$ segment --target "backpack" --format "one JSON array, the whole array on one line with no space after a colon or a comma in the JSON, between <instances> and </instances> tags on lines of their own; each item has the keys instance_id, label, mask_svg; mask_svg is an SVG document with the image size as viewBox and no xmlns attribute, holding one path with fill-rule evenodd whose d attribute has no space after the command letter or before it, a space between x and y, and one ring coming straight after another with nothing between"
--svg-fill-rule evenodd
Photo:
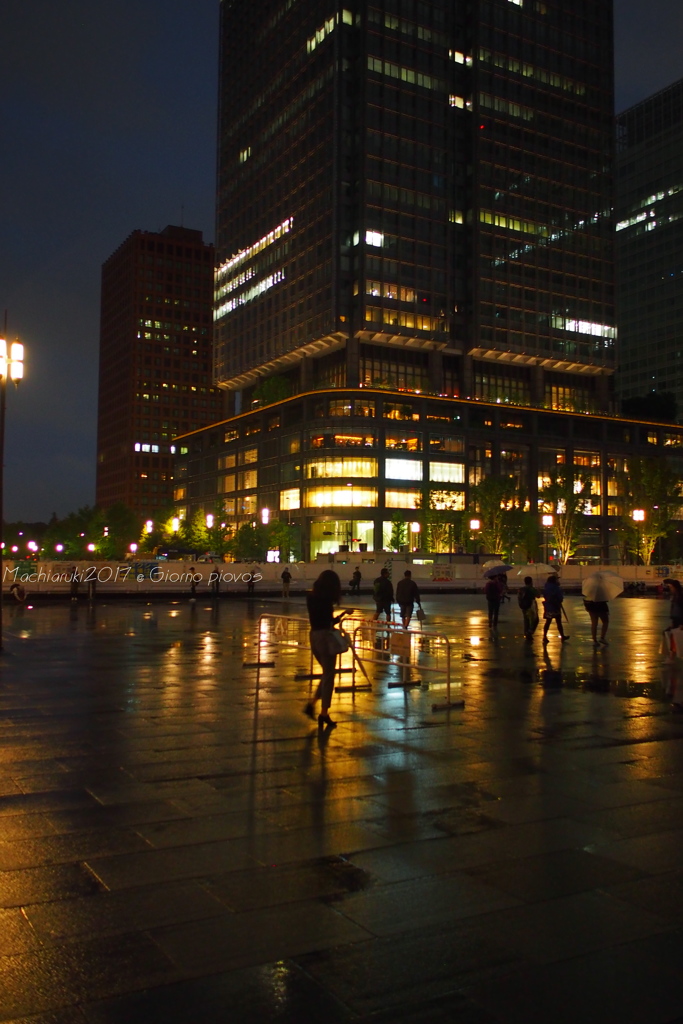
<instances>
[{"instance_id":1,"label":"backpack","mask_svg":"<svg viewBox=\"0 0 683 1024\"><path fill-rule=\"evenodd\" d=\"M531 591L525 587L518 592L518 604L521 610L527 610L531 607L534 600L534 597Z\"/></svg>"}]
</instances>

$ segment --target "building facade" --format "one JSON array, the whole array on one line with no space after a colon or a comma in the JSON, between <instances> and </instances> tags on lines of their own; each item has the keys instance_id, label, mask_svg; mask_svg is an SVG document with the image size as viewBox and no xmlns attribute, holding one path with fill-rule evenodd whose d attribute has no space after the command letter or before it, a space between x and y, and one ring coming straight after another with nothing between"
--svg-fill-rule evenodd
<instances>
[{"instance_id":1,"label":"building facade","mask_svg":"<svg viewBox=\"0 0 683 1024\"><path fill-rule=\"evenodd\" d=\"M613 147L612 0L577 0L569 8L557 0L475 0L471 5L407 0L349 4L334 14L322 0L242 3L222 2L216 302L216 380L235 394L235 412L246 408L261 377L280 374L291 392L315 386L392 386L412 391L582 411L608 409L615 352L611 199Z\"/></svg>"},{"instance_id":2,"label":"building facade","mask_svg":"<svg viewBox=\"0 0 683 1024\"><path fill-rule=\"evenodd\" d=\"M213 246L204 242L200 231L168 225L161 233L134 231L103 265L102 275L96 493L96 505L106 509L120 501L144 517L173 503L173 462L172 441L176 434L196 429L221 417L223 409L223 393L211 384Z\"/></svg>"},{"instance_id":3,"label":"building facade","mask_svg":"<svg viewBox=\"0 0 683 1024\"><path fill-rule=\"evenodd\" d=\"M397 515L406 522L406 542L412 549L423 546L416 525L425 521L424 510L474 511L472 489L486 476L508 476L516 483L529 511L539 509L539 494L554 478L571 472L588 484L590 499L584 517L580 556L598 560L616 556L618 517L624 513L624 479L632 458L666 457L683 477L683 427L485 402L369 389L319 389L237 416L177 439L176 489L182 516L216 512L217 493L227 523L283 520L292 526L292 552L306 560L339 549L378 551L392 548L392 521Z\"/></svg>"},{"instance_id":4,"label":"building facade","mask_svg":"<svg viewBox=\"0 0 683 1024\"><path fill-rule=\"evenodd\" d=\"M675 395L680 416L683 409L683 79L621 114L617 119L618 138L616 222L618 310L620 334L620 359L619 390L623 398L641 397L653 392L670 392Z\"/></svg>"},{"instance_id":5,"label":"building facade","mask_svg":"<svg viewBox=\"0 0 683 1024\"><path fill-rule=\"evenodd\" d=\"M417 509L418 491L454 491L456 506L466 507L468 484L495 469L538 479L533 433L542 410L585 414L611 410L615 346L611 202L613 153L612 0L578 0L569 7L558 0L472 0L383 0L345 3L336 12L320 0L222 0L215 315L215 380L229 392L229 413L235 420L185 444L232 444L218 453L212 485L195 458L180 461L177 497L181 511L189 511L205 488L206 510L218 494L230 526L240 526L265 506L298 523L305 557L351 539L381 549L393 511ZM508 448L487 444L494 405L518 411ZM244 445L251 422L261 439Z\"/></svg>"}]
</instances>

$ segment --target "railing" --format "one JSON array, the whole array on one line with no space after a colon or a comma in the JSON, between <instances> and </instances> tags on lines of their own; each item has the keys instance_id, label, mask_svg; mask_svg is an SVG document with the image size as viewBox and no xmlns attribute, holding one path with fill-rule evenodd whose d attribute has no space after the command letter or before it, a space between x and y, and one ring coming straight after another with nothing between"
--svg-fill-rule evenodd
<instances>
[{"instance_id":1,"label":"railing","mask_svg":"<svg viewBox=\"0 0 683 1024\"><path fill-rule=\"evenodd\" d=\"M411 669L418 669L421 674L431 673L437 676L443 676L446 688L446 701L432 706L432 711L446 710L453 707L464 707L464 699L452 700L452 691L454 684L451 677L452 660L451 641L447 635L422 629L416 630L405 629L392 623L364 620L356 625L352 634L352 646L354 653L351 689L356 688L356 664L360 665L363 672L365 663L386 666L393 663L401 670L401 681L392 685L403 686L420 686L422 681L411 678Z\"/></svg>"}]
</instances>

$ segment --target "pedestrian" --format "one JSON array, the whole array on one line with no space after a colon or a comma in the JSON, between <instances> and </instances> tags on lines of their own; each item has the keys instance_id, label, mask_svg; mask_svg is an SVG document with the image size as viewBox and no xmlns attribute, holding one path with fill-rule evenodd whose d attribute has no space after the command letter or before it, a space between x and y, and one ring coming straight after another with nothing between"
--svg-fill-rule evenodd
<instances>
[{"instance_id":1,"label":"pedestrian","mask_svg":"<svg viewBox=\"0 0 683 1024\"><path fill-rule=\"evenodd\" d=\"M282 586L282 595L283 599L289 599L290 595L290 585L292 577L290 572L286 567L281 574Z\"/></svg>"},{"instance_id":2,"label":"pedestrian","mask_svg":"<svg viewBox=\"0 0 683 1024\"><path fill-rule=\"evenodd\" d=\"M26 590L22 584L15 582L9 587L9 594L17 604L24 605L26 598Z\"/></svg>"},{"instance_id":3,"label":"pedestrian","mask_svg":"<svg viewBox=\"0 0 683 1024\"><path fill-rule=\"evenodd\" d=\"M499 587L501 604L510 600L507 573L501 573L496 577Z\"/></svg>"},{"instance_id":4,"label":"pedestrian","mask_svg":"<svg viewBox=\"0 0 683 1024\"><path fill-rule=\"evenodd\" d=\"M678 580L671 578L665 578L662 583L669 588L670 596L670 615L672 628L683 627L683 588Z\"/></svg>"},{"instance_id":5,"label":"pedestrian","mask_svg":"<svg viewBox=\"0 0 683 1024\"><path fill-rule=\"evenodd\" d=\"M350 592L358 594L360 593L360 587L362 576L360 571L357 567L352 574L350 582Z\"/></svg>"},{"instance_id":6,"label":"pedestrian","mask_svg":"<svg viewBox=\"0 0 683 1024\"><path fill-rule=\"evenodd\" d=\"M489 578L486 583L484 589L488 610L488 623L490 631L496 631L498 624L498 619L501 600L501 591L499 582L497 578Z\"/></svg>"},{"instance_id":7,"label":"pedestrian","mask_svg":"<svg viewBox=\"0 0 683 1024\"><path fill-rule=\"evenodd\" d=\"M421 608L421 600L418 586L412 578L412 574L410 570L405 570L403 579L398 582L396 589L396 599L399 606L403 628L408 628L413 612L415 603Z\"/></svg>"},{"instance_id":8,"label":"pedestrian","mask_svg":"<svg viewBox=\"0 0 683 1024\"><path fill-rule=\"evenodd\" d=\"M198 580L196 572L194 566L191 566L189 571L190 591L190 600L192 601L196 600L196 594L197 590Z\"/></svg>"},{"instance_id":9,"label":"pedestrian","mask_svg":"<svg viewBox=\"0 0 683 1024\"><path fill-rule=\"evenodd\" d=\"M569 635L564 633L562 620L564 595L557 576L553 574L548 579L543 589L544 607L544 623L543 644L548 644L547 636L551 622L556 621L559 635L563 643L569 639Z\"/></svg>"},{"instance_id":10,"label":"pedestrian","mask_svg":"<svg viewBox=\"0 0 683 1024\"><path fill-rule=\"evenodd\" d=\"M383 568L380 573L380 576L375 579L373 585L373 595L376 606L376 610L373 620L378 621L381 613L385 613L387 622L391 621L394 592L393 585L389 577L389 569Z\"/></svg>"},{"instance_id":11,"label":"pedestrian","mask_svg":"<svg viewBox=\"0 0 683 1024\"><path fill-rule=\"evenodd\" d=\"M606 638L609 622L609 608L607 600L596 601L584 599L584 606L590 617L592 639L595 646L602 645L607 646L608 642ZM598 622L601 622L601 636L599 641L597 637L597 630Z\"/></svg>"},{"instance_id":12,"label":"pedestrian","mask_svg":"<svg viewBox=\"0 0 683 1024\"><path fill-rule=\"evenodd\" d=\"M322 673L318 687L312 700L306 703L303 713L315 721L315 704L319 698L321 702L321 711L318 717L318 728L334 728L337 724L330 719L329 711L333 693L336 662L340 650L335 633L334 626L343 620L346 610L335 616L333 610L341 598L341 583L337 573L329 569L323 571L316 580L306 598L310 627L310 642L312 653L322 669Z\"/></svg>"},{"instance_id":13,"label":"pedestrian","mask_svg":"<svg viewBox=\"0 0 683 1024\"><path fill-rule=\"evenodd\" d=\"M533 581L532 577L528 576L524 578L524 586L519 590L517 598L519 607L522 611L523 615L523 621L524 635L526 640L531 641L539 622L539 618L537 604L537 599L540 595L540 591L533 586Z\"/></svg>"}]
</instances>

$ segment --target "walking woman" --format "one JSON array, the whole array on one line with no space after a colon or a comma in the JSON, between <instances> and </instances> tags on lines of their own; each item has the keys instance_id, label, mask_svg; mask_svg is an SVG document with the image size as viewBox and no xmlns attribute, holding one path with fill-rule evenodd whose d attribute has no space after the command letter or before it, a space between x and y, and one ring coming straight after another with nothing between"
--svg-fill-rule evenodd
<instances>
[{"instance_id":1,"label":"walking woman","mask_svg":"<svg viewBox=\"0 0 683 1024\"><path fill-rule=\"evenodd\" d=\"M559 635L563 643L569 639L569 635L564 633L562 619L564 595L556 575L552 575L548 579L543 590L544 606L544 621L543 644L548 644L548 633L551 622L556 621Z\"/></svg>"},{"instance_id":2,"label":"walking woman","mask_svg":"<svg viewBox=\"0 0 683 1024\"><path fill-rule=\"evenodd\" d=\"M318 716L318 727L334 728L337 724L328 716L334 687L334 680L337 657L340 651L334 632L334 625L340 622L346 613L346 610L335 616L333 610L341 598L341 585L339 577L333 570L324 570L315 581L311 590L307 595L307 605L311 630L310 635L311 650L322 670L322 675L313 699L304 706L304 714L315 721L315 703L321 699L321 712Z\"/></svg>"}]
</instances>

